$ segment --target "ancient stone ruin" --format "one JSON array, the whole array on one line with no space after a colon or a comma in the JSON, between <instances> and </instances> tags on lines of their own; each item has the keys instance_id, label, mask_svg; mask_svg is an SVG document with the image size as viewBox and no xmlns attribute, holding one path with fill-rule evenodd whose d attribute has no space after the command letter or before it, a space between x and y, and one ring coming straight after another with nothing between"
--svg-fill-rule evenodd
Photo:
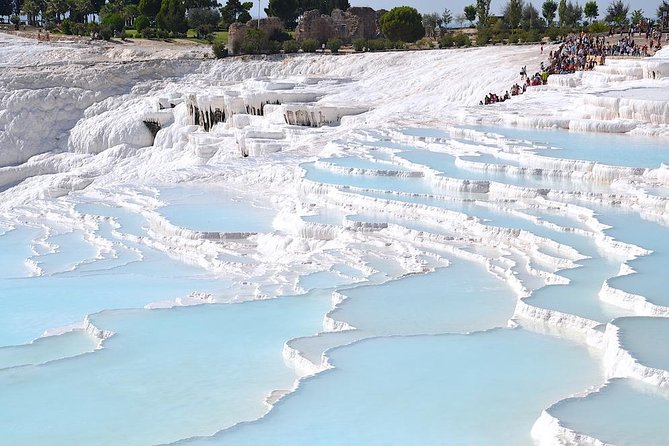
<instances>
[{"instance_id":1,"label":"ancient stone ruin","mask_svg":"<svg viewBox=\"0 0 669 446\"><path fill-rule=\"evenodd\" d=\"M369 39L373 39L379 36L380 32L376 11L368 7L351 7L346 11L342 11L338 9L333 10L331 15L323 15L317 10L313 10L305 12L298 25L295 31L295 39L299 41L311 38L323 43L332 38L340 38L344 43L349 43L358 38Z\"/></svg>"},{"instance_id":2,"label":"ancient stone ruin","mask_svg":"<svg viewBox=\"0 0 669 446\"><path fill-rule=\"evenodd\" d=\"M267 36L271 36L285 31L282 21L276 17L269 17L259 20L252 20L244 24L240 23L234 23L229 26L228 33L228 42L227 44L228 54L232 55L236 55L241 53L248 30L254 28L258 28L264 31Z\"/></svg>"}]
</instances>

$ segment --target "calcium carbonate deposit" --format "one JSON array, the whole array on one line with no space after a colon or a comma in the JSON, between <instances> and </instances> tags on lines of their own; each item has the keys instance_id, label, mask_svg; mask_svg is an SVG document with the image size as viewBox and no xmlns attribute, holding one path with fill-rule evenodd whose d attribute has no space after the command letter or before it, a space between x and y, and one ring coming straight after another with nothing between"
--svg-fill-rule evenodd
<instances>
[{"instance_id":1,"label":"calcium carbonate deposit","mask_svg":"<svg viewBox=\"0 0 669 446\"><path fill-rule=\"evenodd\" d=\"M669 53L664 49L649 59L611 59L593 71L549 77L549 82L501 104L478 106L487 93L504 91L517 81L520 66L536 69L546 60L538 45L407 52L280 56L208 60L192 49L154 51L35 41L0 35L0 443L10 445L219 445L393 445L659 445L669 439L669 297L666 284L669 246Z\"/></svg>"}]
</instances>

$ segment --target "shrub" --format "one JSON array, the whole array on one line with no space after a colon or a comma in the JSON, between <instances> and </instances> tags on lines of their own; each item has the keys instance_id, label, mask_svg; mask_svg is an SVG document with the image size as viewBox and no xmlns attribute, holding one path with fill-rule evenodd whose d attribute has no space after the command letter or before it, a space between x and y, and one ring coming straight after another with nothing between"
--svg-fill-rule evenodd
<instances>
[{"instance_id":1,"label":"shrub","mask_svg":"<svg viewBox=\"0 0 669 446\"><path fill-rule=\"evenodd\" d=\"M269 36L269 40L273 40L275 41L282 42L281 43L292 39L292 37L286 32L282 30L276 29L275 28Z\"/></svg>"},{"instance_id":2,"label":"shrub","mask_svg":"<svg viewBox=\"0 0 669 446\"><path fill-rule=\"evenodd\" d=\"M284 40L282 47L284 52L287 53L296 53L298 52L300 47L298 42L294 40L286 40L285 42Z\"/></svg>"},{"instance_id":3,"label":"shrub","mask_svg":"<svg viewBox=\"0 0 669 446\"><path fill-rule=\"evenodd\" d=\"M367 48L371 51L379 51L384 50L391 47L391 42L390 42L386 39L371 39L373 40L369 40L366 42Z\"/></svg>"},{"instance_id":4,"label":"shrub","mask_svg":"<svg viewBox=\"0 0 669 446\"><path fill-rule=\"evenodd\" d=\"M599 33L608 31L608 26L606 23L597 21L593 21L589 26L589 32L594 33Z\"/></svg>"},{"instance_id":5,"label":"shrub","mask_svg":"<svg viewBox=\"0 0 669 446\"><path fill-rule=\"evenodd\" d=\"M280 53L283 47L283 43L279 41L274 40L270 40L267 45L267 51L271 54L273 54Z\"/></svg>"},{"instance_id":6,"label":"shrub","mask_svg":"<svg viewBox=\"0 0 669 446\"><path fill-rule=\"evenodd\" d=\"M342 45L343 44L341 40L337 38L329 38L326 44L326 48L330 50L333 53L338 53L338 52Z\"/></svg>"},{"instance_id":7,"label":"shrub","mask_svg":"<svg viewBox=\"0 0 669 446\"><path fill-rule=\"evenodd\" d=\"M304 52L310 53L314 53L317 49L319 46L318 42L314 39L308 38L310 39L306 39L301 43L301 47Z\"/></svg>"},{"instance_id":8,"label":"shrub","mask_svg":"<svg viewBox=\"0 0 669 446\"><path fill-rule=\"evenodd\" d=\"M440 48L449 48L453 46L454 44L453 36L450 34L445 34L443 35L442 35L439 41Z\"/></svg>"},{"instance_id":9,"label":"shrub","mask_svg":"<svg viewBox=\"0 0 669 446\"><path fill-rule=\"evenodd\" d=\"M540 33L536 29L532 29L527 31L525 37L525 42L539 42L541 39Z\"/></svg>"},{"instance_id":10,"label":"shrub","mask_svg":"<svg viewBox=\"0 0 669 446\"><path fill-rule=\"evenodd\" d=\"M72 34L72 30L71 27L72 23L70 19L64 19L61 23L60 28L63 34L70 35Z\"/></svg>"},{"instance_id":11,"label":"shrub","mask_svg":"<svg viewBox=\"0 0 669 446\"><path fill-rule=\"evenodd\" d=\"M220 42L219 42L212 44L212 49L215 57L218 59L223 58L227 56L227 50L224 43Z\"/></svg>"},{"instance_id":12,"label":"shrub","mask_svg":"<svg viewBox=\"0 0 669 446\"><path fill-rule=\"evenodd\" d=\"M121 15L117 13L113 13L111 14L107 14L102 17L101 22L101 26L109 28L112 32L119 31L123 30L125 25L125 21Z\"/></svg>"},{"instance_id":13,"label":"shrub","mask_svg":"<svg viewBox=\"0 0 669 446\"><path fill-rule=\"evenodd\" d=\"M420 48L432 48L432 42L431 40L426 38L423 38L416 42L416 45Z\"/></svg>"},{"instance_id":14,"label":"shrub","mask_svg":"<svg viewBox=\"0 0 669 446\"><path fill-rule=\"evenodd\" d=\"M248 54L259 54L269 49L269 41L266 33L261 29L251 28L247 29L245 38L243 42L242 48L242 52Z\"/></svg>"},{"instance_id":15,"label":"shrub","mask_svg":"<svg viewBox=\"0 0 669 446\"><path fill-rule=\"evenodd\" d=\"M358 38L353 40L352 45L355 51L360 52L364 50L366 46L366 40L362 38Z\"/></svg>"},{"instance_id":16,"label":"shrub","mask_svg":"<svg viewBox=\"0 0 669 446\"><path fill-rule=\"evenodd\" d=\"M72 34L80 36L85 36L89 34L91 34L90 33L87 27L83 23L79 23L75 22L70 24L72 25L70 26Z\"/></svg>"},{"instance_id":17,"label":"shrub","mask_svg":"<svg viewBox=\"0 0 669 446\"><path fill-rule=\"evenodd\" d=\"M456 47L470 47L471 45L471 41L468 35L467 35L463 33L458 33L453 37L453 41Z\"/></svg>"},{"instance_id":18,"label":"shrub","mask_svg":"<svg viewBox=\"0 0 669 446\"><path fill-rule=\"evenodd\" d=\"M113 30L108 26L102 26L100 32L100 37L105 40L108 41L112 38L113 34Z\"/></svg>"},{"instance_id":19,"label":"shrub","mask_svg":"<svg viewBox=\"0 0 669 446\"><path fill-rule=\"evenodd\" d=\"M140 32L141 37L147 39L155 38L156 36L156 31L154 28L146 27L148 28L143 28Z\"/></svg>"},{"instance_id":20,"label":"shrub","mask_svg":"<svg viewBox=\"0 0 669 446\"><path fill-rule=\"evenodd\" d=\"M93 34L97 33L99 34L101 29L100 25L96 23L92 22L88 24L88 34L94 33Z\"/></svg>"},{"instance_id":21,"label":"shrub","mask_svg":"<svg viewBox=\"0 0 669 446\"><path fill-rule=\"evenodd\" d=\"M147 17L142 15L142 16L137 17L134 22L134 29L141 33L143 30L150 27L150 21Z\"/></svg>"},{"instance_id":22,"label":"shrub","mask_svg":"<svg viewBox=\"0 0 669 446\"><path fill-rule=\"evenodd\" d=\"M492 37L491 32L487 29L479 29L477 34L476 41L477 46L484 46L490 41Z\"/></svg>"}]
</instances>

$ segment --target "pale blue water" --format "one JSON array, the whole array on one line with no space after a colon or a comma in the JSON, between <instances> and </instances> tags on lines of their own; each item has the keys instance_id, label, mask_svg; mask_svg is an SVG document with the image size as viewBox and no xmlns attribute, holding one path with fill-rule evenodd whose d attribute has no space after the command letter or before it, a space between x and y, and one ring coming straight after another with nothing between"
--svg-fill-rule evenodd
<instances>
[{"instance_id":1,"label":"pale blue water","mask_svg":"<svg viewBox=\"0 0 669 446\"><path fill-rule=\"evenodd\" d=\"M163 310L120 310L104 312L92 318L96 326L119 333L105 342L105 350L36 367L0 371L0 428L5 444L22 445L40 444L71 445L74 438L78 444L118 445L144 445L170 442L193 435L208 435L237 422L257 418L267 410L261 401L274 389L289 389L297 376L283 364L281 351L284 340L317 332L320 328L322 315L329 306L329 293L239 304L186 307Z\"/></svg>"},{"instance_id":2,"label":"pale blue water","mask_svg":"<svg viewBox=\"0 0 669 446\"><path fill-rule=\"evenodd\" d=\"M45 274L53 274L61 272L65 272L73 270L78 263L88 263L95 260L96 250L94 246L84 238L83 232L79 231L75 231L67 233L55 235L50 237L46 240L49 244L54 245L55 252L36 257L33 257Z\"/></svg>"},{"instance_id":3,"label":"pale blue water","mask_svg":"<svg viewBox=\"0 0 669 446\"><path fill-rule=\"evenodd\" d=\"M669 424L665 422L669 416L669 396L658 392L653 386L626 379L614 379L602 390L586 397L567 400L550 409L551 414L558 417L565 426L575 431L593 436L607 443L622 446L657 446L666 444L669 437Z\"/></svg>"},{"instance_id":4,"label":"pale blue water","mask_svg":"<svg viewBox=\"0 0 669 446\"><path fill-rule=\"evenodd\" d=\"M383 170L403 172L407 172L411 170L393 163L374 160L357 157L345 156L346 157L326 158L321 160L322 162L331 163L337 166L348 168L366 169L373 170Z\"/></svg>"},{"instance_id":5,"label":"pale blue water","mask_svg":"<svg viewBox=\"0 0 669 446\"><path fill-rule=\"evenodd\" d=\"M143 262L114 269L111 273L86 275L52 276L0 280L0 346L25 343L40 336L45 330L83 321L86 315L108 308L137 308L153 302L183 297L193 291L218 293L230 286L226 281L209 277L200 269L180 264L159 253L148 250Z\"/></svg>"},{"instance_id":6,"label":"pale blue water","mask_svg":"<svg viewBox=\"0 0 669 446\"><path fill-rule=\"evenodd\" d=\"M0 370L7 368L21 366L42 364L47 362L91 352L95 350L98 344L98 339L83 330L75 330L56 336L52 336L38 339L31 343L17 346L0 347Z\"/></svg>"},{"instance_id":7,"label":"pale blue water","mask_svg":"<svg viewBox=\"0 0 669 446\"><path fill-rule=\"evenodd\" d=\"M662 163L669 163L669 143L665 140L659 138L635 136L630 136L626 134L573 132L558 130L530 129L510 127L474 126L467 126L473 130L494 133L509 138L524 140L545 144L553 148L558 148L561 150L539 150L535 153L545 156L578 160L593 161L614 166L657 168Z\"/></svg>"},{"instance_id":8,"label":"pale blue water","mask_svg":"<svg viewBox=\"0 0 669 446\"><path fill-rule=\"evenodd\" d=\"M330 355L336 368L305 382L299 391L283 400L274 411L258 422L241 425L212 439L194 440L185 444L255 445L260 444L290 445L299 444L322 445L338 444L357 445L424 444L532 445L529 430L543 408L553 401L601 380L597 361L582 346L519 330L504 329L470 335L420 336L371 339L332 351Z\"/></svg>"},{"instance_id":9,"label":"pale blue water","mask_svg":"<svg viewBox=\"0 0 669 446\"><path fill-rule=\"evenodd\" d=\"M94 260L95 249L78 230L50 237L63 248L52 255L37 247L37 259L51 276L29 278L24 260L35 255L30 245L45 232L23 226L0 235L0 443L15 445L53 444L152 445L212 434L242 421L252 421L210 438L196 439L185 444L456 444L531 445L530 428L544 409L559 400L603 382L600 359L582 344L516 329L501 329L512 315L518 298L508 285L488 273L482 265L454 257L450 266L428 274L404 276L406 260L437 264L433 256L444 251L438 242L424 241L422 257L406 259L402 231L356 232L345 230L333 241L290 239L298 260L289 264L286 274L272 275L263 251L251 254L256 238L246 239L239 254L234 243L221 243L226 249L218 258L246 271L249 279L215 275L150 247L151 239L146 219L133 209L87 197L85 191L69 196L78 212L105 217L94 234L112 242L116 255ZM440 208L464 213L496 228L522 229L569 246L592 258L578 262L582 267L558 273L572 281L569 285L544 287L526 301L531 304L603 322L616 318L624 345L644 364L666 368L669 360L661 346L669 340L665 320L631 317L632 313L600 302L598 296L603 281L618 273L620 261L587 237L551 229L511 212L516 210L565 227L586 227L571 218L510 199L488 208L486 195L437 189L425 179L340 174L305 163L306 178L317 182L370 189L359 195L433 206L438 221ZM167 205L156 210L177 226L199 231L238 232L271 232L276 211L267 203L253 199L253 191L235 191L202 185L158 188L158 198ZM456 168L453 157L399 143L381 132L361 133L359 139L338 141L356 155L324 159L337 165L377 170L406 170L391 161L395 155L438 170L452 178L577 191L602 191L607 187L531 176L516 176ZM615 287L643 294L655 303L665 302L666 228L588 201L579 204L596 209L614 237L658 251L631 264L642 274L610 281ZM564 419L587 428L599 425L603 436L618 430L637 433L648 445L665 434L661 428L645 437L637 432L644 421L631 410L662 420L666 410L653 398L644 399L634 390L613 395L593 414L568 400ZM466 238L453 244L474 251L465 239L476 234L409 214L397 215L349 206L326 208L316 199L299 210L304 221L340 225L342 220L395 223L418 231ZM609 134L595 141L570 132L547 140L540 131L531 139L537 147L563 141L566 150L549 152L573 157L603 156L646 163L660 159L665 142L652 147L632 137L619 135L639 149L632 156L623 142L609 151ZM326 350L336 368L305 381L264 419L252 422L268 410L263 401L271 391L291 389L297 376L281 356L286 342L317 365ZM199 291L230 300L253 296L254 291L267 294L269 300L157 310L142 309L146 304L173 300ZM88 315L99 328L117 333L95 352L96 340L80 330L27 343L49 329L79 323ZM323 334L323 317L327 314L359 330ZM450 141L447 130L403 129L404 135ZM379 272L371 275L342 255L363 251L362 261ZM350 297L331 312L331 296L334 289ZM306 296L277 296L291 285L310 291ZM488 154L466 159L505 164ZM540 252L560 257L563 252L541 245ZM629 401L632 409L616 407ZM478 143L466 141L474 151Z\"/></svg>"},{"instance_id":10,"label":"pale blue water","mask_svg":"<svg viewBox=\"0 0 669 446\"><path fill-rule=\"evenodd\" d=\"M529 174L520 176L493 171L484 171L458 168L455 164L455 157L449 154L425 151L401 152L397 155L411 162L431 167L447 177L456 179L474 181L491 181L525 188L552 189L570 191L581 190L596 191L600 192L607 189L594 183L573 182L559 178Z\"/></svg>"},{"instance_id":11,"label":"pale blue water","mask_svg":"<svg viewBox=\"0 0 669 446\"><path fill-rule=\"evenodd\" d=\"M112 218L120 227L118 230L122 233L139 237L146 236L146 228L148 224L142 215L131 211L125 208L117 206L112 206L100 203L83 202L76 204L75 209L81 213Z\"/></svg>"},{"instance_id":12,"label":"pale blue water","mask_svg":"<svg viewBox=\"0 0 669 446\"><path fill-rule=\"evenodd\" d=\"M32 242L42 234L43 230L24 226L20 226L15 229L11 230L0 235L0 279L23 277L29 276L31 273L30 269L26 266L25 260L35 254L31 248Z\"/></svg>"},{"instance_id":13,"label":"pale blue water","mask_svg":"<svg viewBox=\"0 0 669 446\"><path fill-rule=\"evenodd\" d=\"M348 175L335 173L326 169L319 169L315 167L313 163L304 163L300 165L306 171L305 178L316 182L344 186L352 186L360 188L364 188L380 190L392 190L413 193L430 193L434 192L434 188L430 182L423 178L412 178L385 176L365 175Z\"/></svg>"},{"instance_id":14,"label":"pale blue water","mask_svg":"<svg viewBox=\"0 0 669 446\"><path fill-rule=\"evenodd\" d=\"M272 220L276 213L271 208L254 203L247 197L225 190L213 188L183 187L177 188L161 189L159 198L169 204L157 210L175 225L198 231L234 232L272 232Z\"/></svg>"},{"instance_id":15,"label":"pale blue water","mask_svg":"<svg viewBox=\"0 0 669 446\"><path fill-rule=\"evenodd\" d=\"M643 219L636 213L608 211L610 212L602 212L601 221L613 227L606 232L615 238L653 251L650 255L641 257L628 263L638 273L630 275L614 278L609 281L611 286L634 294L640 294L653 303L660 305L669 305L669 295L665 292L666 286L665 277L669 263L669 237L667 237L667 227Z\"/></svg>"},{"instance_id":16,"label":"pale blue water","mask_svg":"<svg viewBox=\"0 0 669 446\"><path fill-rule=\"evenodd\" d=\"M619 335L621 346L625 349L642 364L654 368L669 370L669 349L665 346L669 345L669 318L633 317L628 317L615 320L614 324L620 328Z\"/></svg>"},{"instance_id":17,"label":"pale blue water","mask_svg":"<svg viewBox=\"0 0 669 446\"><path fill-rule=\"evenodd\" d=\"M342 291L348 298L329 314L335 320L345 321L368 335L417 334L433 334L451 332L471 332L497 326L504 326L513 313L516 303L517 297L507 284L494 277L481 265L453 258L450 266L425 275L411 276L376 286L364 286ZM439 284L449 284L444 288Z\"/></svg>"}]
</instances>

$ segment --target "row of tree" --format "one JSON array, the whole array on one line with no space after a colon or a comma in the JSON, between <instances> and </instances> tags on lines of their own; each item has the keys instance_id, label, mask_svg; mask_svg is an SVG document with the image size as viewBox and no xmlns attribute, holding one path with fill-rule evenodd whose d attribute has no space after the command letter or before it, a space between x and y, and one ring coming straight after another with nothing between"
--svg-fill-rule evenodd
<instances>
[{"instance_id":1,"label":"row of tree","mask_svg":"<svg viewBox=\"0 0 669 446\"><path fill-rule=\"evenodd\" d=\"M569 0L545 0L542 5L540 14L533 4L524 0L508 0L502 11L503 22L509 29L526 28L538 28L542 29L553 26L572 27L594 23L600 14L598 3L594 0L587 1L582 8L577 2ZM607 8L603 23L612 26L623 27L631 25L635 26L642 23L645 19L643 10L639 9L630 12L629 4L624 4L622 0L614 0ZM463 14L456 17L457 21L461 23L467 20L472 24L478 17L478 26L482 28L495 26L496 19L490 20L490 6L491 0L477 0L476 4L465 6ZM663 0L657 10L657 19L666 19L669 14L669 0Z\"/></svg>"}]
</instances>

